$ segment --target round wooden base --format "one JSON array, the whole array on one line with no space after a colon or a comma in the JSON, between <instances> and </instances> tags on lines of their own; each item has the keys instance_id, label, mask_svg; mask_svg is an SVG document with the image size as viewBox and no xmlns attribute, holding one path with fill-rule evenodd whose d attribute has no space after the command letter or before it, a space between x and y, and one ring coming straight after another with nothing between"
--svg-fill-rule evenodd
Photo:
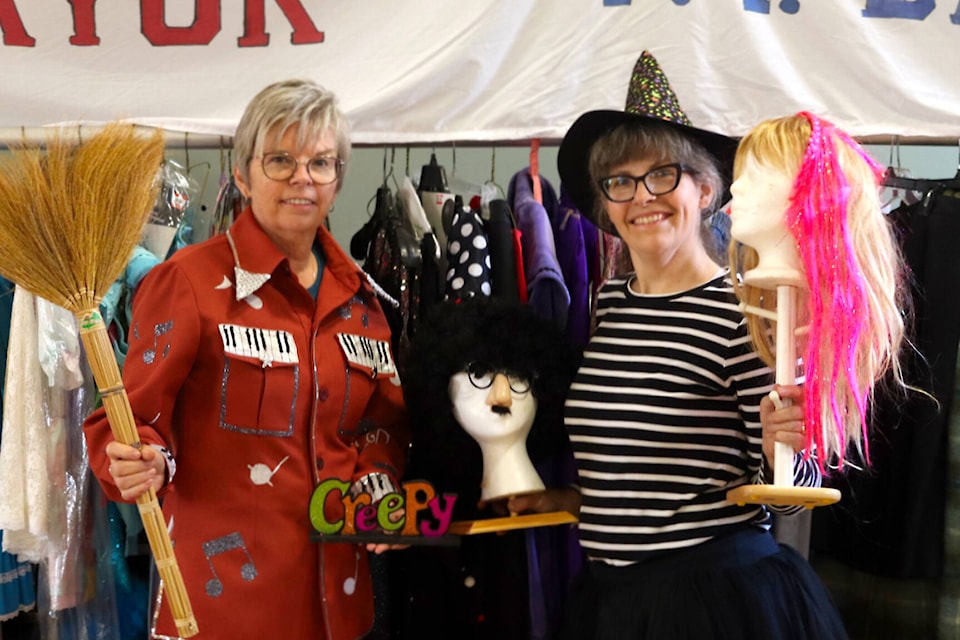
<instances>
[{"instance_id":1,"label":"round wooden base","mask_svg":"<svg viewBox=\"0 0 960 640\"><path fill-rule=\"evenodd\" d=\"M838 489L769 485L743 485L727 492L726 496L728 500L739 505L750 504L795 505L801 505L809 509L819 506L826 506L838 502L842 496Z\"/></svg>"}]
</instances>

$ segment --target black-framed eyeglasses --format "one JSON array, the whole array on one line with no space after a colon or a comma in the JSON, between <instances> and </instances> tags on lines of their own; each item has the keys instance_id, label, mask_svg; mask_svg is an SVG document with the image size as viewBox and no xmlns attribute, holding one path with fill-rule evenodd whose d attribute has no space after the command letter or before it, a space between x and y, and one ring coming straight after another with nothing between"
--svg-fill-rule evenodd
<instances>
[{"instance_id":1,"label":"black-framed eyeglasses","mask_svg":"<svg viewBox=\"0 0 960 640\"><path fill-rule=\"evenodd\" d=\"M507 379L511 391L518 394L523 394L530 391L535 375L521 375L514 372L503 370L486 363L478 362L469 362L464 369L471 384L478 389L487 389L491 387L496 376L502 373Z\"/></svg>"},{"instance_id":2,"label":"black-framed eyeglasses","mask_svg":"<svg viewBox=\"0 0 960 640\"><path fill-rule=\"evenodd\" d=\"M642 182L649 193L654 196L664 195L678 188L683 172L694 173L692 169L680 163L671 163L658 166L639 176L634 176L625 174L608 176L599 180L598 185L605 196L609 201L618 203L627 202L634 198L639 185Z\"/></svg>"},{"instance_id":3,"label":"black-framed eyeglasses","mask_svg":"<svg viewBox=\"0 0 960 640\"><path fill-rule=\"evenodd\" d=\"M290 179L295 173L301 162L285 152L272 152L261 155L261 162L264 174L267 178L277 181L285 181ZM316 183L322 185L328 184L337 180L345 163L340 159L334 156L319 156L310 159L304 163L311 178Z\"/></svg>"}]
</instances>

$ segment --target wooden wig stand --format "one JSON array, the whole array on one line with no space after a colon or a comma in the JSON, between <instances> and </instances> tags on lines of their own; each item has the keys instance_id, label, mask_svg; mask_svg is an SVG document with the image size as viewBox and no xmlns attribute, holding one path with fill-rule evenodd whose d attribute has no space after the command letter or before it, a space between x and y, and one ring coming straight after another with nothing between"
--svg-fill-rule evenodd
<instances>
[{"instance_id":1,"label":"wooden wig stand","mask_svg":"<svg viewBox=\"0 0 960 640\"><path fill-rule=\"evenodd\" d=\"M544 490L544 485L526 454L524 441L520 441L520 447L514 447L512 453L493 446L480 445L484 455L484 475L481 499L486 501L503 500ZM447 533L457 535L469 535L574 523L579 520L567 511L535 513L521 515L512 513L506 517L456 521L451 523Z\"/></svg>"},{"instance_id":2,"label":"wooden wig stand","mask_svg":"<svg viewBox=\"0 0 960 640\"><path fill-rule=\"evenodd\" d=\"M579 521L575 516L565 511L556 512L513 515L506 517L486 519L458 521L451 523L447 533L457 535L469 535L507 531L517 529L522 529L563 524L571 524Z\"/></svg>"},{"instance_id":3,"label":"wooden wig stand","mask_svg":"<svg viewBox=\"0 0 960 640\"><path fill-rule=\"evenodd\" d=\"M795 271L775 270L761 274L745 273L744 282L748 285L777 290L777 305L776 314L753 307L746 307L745 312L770 318L776 321L776 359L775 382L781 385L796 385L796 311L798 291L805 283L802 273ZM841 495L838 490L827 488L797 487L793 485L794 461L795 453L790 445L778 441L775 445L774 481L772 485L749 484L740 486L727 492L727 499L739 505L751 504L800 505L809 508L832 504L840 500ZM785 405L775 392L771 392L771 396L778 409Z\"/></svg>"},{"instance_id":4,"label":"wooden wig stand","mask_svg":"<svg viewBox=\"0 0 960 640\"><path fill-rule=\"evenodd\" d=\"M489 503L544 491L545 486L527 453L526 440L534 420L534 414L527 411L526 420L507 427L502 423L490 425L483 417L469 411L459 414L455 401L454 415L463 428L474 440L480 448L482 456L483 475L481 485L481 500ZM545 513L517 514L512 513L507 517L467 520L452 522L447 532L456 535L469 535L564 524L577 522L577 518L565 510ZM493 405L509 407L509 403L503 404L506 399L492 392L487 401ZM508 385L506 377L501 380L502 385Z\"/></svg>"}]
</instances>

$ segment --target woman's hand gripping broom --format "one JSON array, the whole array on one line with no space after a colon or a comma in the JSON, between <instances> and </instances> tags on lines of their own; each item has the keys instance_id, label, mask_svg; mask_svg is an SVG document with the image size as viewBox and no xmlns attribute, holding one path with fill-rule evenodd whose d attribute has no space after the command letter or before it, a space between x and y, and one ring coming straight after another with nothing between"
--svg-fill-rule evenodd
<instances>
[{"instance_id":1,"label":"woman's hand gripping broom","mask_svg":"<svg viewBox=\"0 0 960 640\"><path fill-rule=\"evenodd\" d=\"M43 149L32 146L14 149L0 166L0 272L18 285L73 312L79 320L81 337L115 440L138 447L139 435L106 329L98 310L100 299L126 266L158 194L157 174L162 161L164 142L161 131L145 137L132 126L112 122L78 145L55 133ZM155 491L151 489L136 500L178 631L182 637L195 636L198 630Z\"/></svg>"}]
</instances>

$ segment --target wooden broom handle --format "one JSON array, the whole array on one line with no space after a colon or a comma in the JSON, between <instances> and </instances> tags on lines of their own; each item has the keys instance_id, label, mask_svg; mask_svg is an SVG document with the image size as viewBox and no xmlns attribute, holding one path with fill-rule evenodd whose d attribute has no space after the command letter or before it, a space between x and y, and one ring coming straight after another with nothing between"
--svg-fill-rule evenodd
<instances>
[{"instance_id":1,"label":"wooden broom handle","mask_svg":"<svg viewBox=\"0 0 960 640\"><path fill-rule=\"evenodd\" d=\"M98 309L76 312L80 327L80 336L98 388L101 394L104 408L115 440L124 444L140 448L139 437L129 400L123 384L110 339ZM178 632L181 637L192 637L199 631L173 549L160 505L152 485L147 493L143 494L136 500L155 562L160 574Z\"/></svg>"}]
</instances>

